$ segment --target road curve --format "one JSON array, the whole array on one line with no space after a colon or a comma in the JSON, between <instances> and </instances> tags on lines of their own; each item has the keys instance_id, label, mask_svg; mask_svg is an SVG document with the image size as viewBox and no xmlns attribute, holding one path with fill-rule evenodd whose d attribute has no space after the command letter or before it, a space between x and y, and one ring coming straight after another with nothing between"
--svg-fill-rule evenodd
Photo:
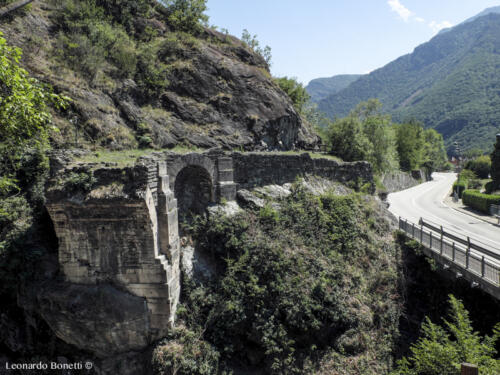
<instances>
[{"instance_id":1,"label":"road curve","mask_svg":"<svg viewBox=\"0 0 500 375\"><path fill-rule=\"evenodd\" d=\"M488 223L453 209L443 203L445 196L450 193L453 183L456 179L456 173L433 173L433 180L400 192L389 194L388 199L389 205L389 210L397 217L402 217L417 224L421 217L426 220L442 226L447 230L466 237L469 236L476 243L497 252L500 256L500 227Z\"/></svg>"}]
</instances>

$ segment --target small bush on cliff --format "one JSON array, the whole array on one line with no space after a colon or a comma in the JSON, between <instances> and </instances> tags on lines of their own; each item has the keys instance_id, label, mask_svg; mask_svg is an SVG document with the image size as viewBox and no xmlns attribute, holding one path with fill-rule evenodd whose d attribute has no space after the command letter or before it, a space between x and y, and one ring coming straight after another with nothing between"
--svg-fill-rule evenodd
<instances>
[{"instance_id":1,"label":"small bush on cliff","mask_svg":"<svg viewBox=\"0 0 500 375\"><path fill-rule=\"evenodd\" d=\"M283 77L279 78L275 78L275 81L278 85L290 98L297 112L301 114L306 103L309 101L310 97L303 85L294 78Z\"/></svg>"},{"instance_id":2,"label":"small bush on cliff","mask_svg":"<svg viewBox=\"0 0 500 375\"><path fill-rule=\"evenodd\" d=\"M155 375L169 375L173 374L180 375L192 375L196 374L203 375L213 375L218 374L218 369L219 353L208 343L202 340L198 334L189 330L184 327L178 327L165 338L155 349L153 353L152 362Z\"/></svg>"},{"instance_id":3,"label":"small bush on cliff","mask_svg":"<svg viewBox=\"0 0 500 375\"><path fill-rule=\"evenodd\" d=\"M450 308L448 319L444 321L444 327L434 324L427 318L423 324L421 331L422 335L418 342L411 347L411 354L408 358L404 358L398 362L398 368L391 374L396 375L460 375L460 363L471 363L479 366L479 373L483 375L495 375L500 373L500 360L495 359L496 352L495 343L500 337L500 323L495 327L493 336L482 337L473 330L469 316L461 301L450 295L449 300Z\"/></svg>"}]
</instances>

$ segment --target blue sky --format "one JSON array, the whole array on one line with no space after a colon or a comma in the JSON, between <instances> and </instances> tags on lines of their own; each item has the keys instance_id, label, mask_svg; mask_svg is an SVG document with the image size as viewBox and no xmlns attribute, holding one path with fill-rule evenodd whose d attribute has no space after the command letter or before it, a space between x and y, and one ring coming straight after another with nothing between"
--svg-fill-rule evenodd
<instances>
[{"instance_id":1,"label":"blue sky","mask_svg":"<svg viewBox=\"0 0 500 375\"><path fill-rule=\"evenodd\" d=\"M366 73L383 66L398 57L411 52L418 45L431 39L440 28L457 24L489 7L500 5L500 0L305 0L207 0L209 24L228 29L231 34L240 37L243 29L248 29L252 34L256 34L262 46L269 45L272 49L272 73L276 76L291 76L306 84L314 78L350 73Z\"/></svg>"}]
</instances>

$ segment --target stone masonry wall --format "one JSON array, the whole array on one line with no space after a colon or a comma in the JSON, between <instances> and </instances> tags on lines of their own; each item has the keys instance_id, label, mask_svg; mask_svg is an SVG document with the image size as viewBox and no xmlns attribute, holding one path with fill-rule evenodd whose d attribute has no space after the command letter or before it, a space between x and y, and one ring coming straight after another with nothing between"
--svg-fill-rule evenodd
<instances>
[{"instance_id":1,"label":"stone masonry wall","mask_svg":"<svg viewBox=\"0 0 500 375\"><path fill-rule=\"evenodd\" d=\"M366 162L344 163L325 158L313 159L306 153L300 155L249 153L244 154L238 153L232 153L234 172L234 182L238 185L238 189L250 189L260 186L274 184L282 184L295 181L297 177L305 176L306 174L315 175L343 183L351 182L356 182L360 179L373 185L373 176L371 165Z\"/></svg>"},{"instance_id":2,"label":"stone masonry wall","mask_svg":"<svg viewBox=\"0 0 500 375\"><path fill-rule=\"evenodd\" d=\"M144 160L133 169L98 169L94 172L97 182L90 192L73 191L68 192L63 183L59 186L54 183L48 194L47 209L52 219L59 242L59 262L66 281L70 283L91 285L107 283L118 287L136 296L145 298L149 314L147 329L152 340L163 337L173 324L180 291L180 247L178 235L177 205L169 186L165 163Z\"/></svg>"}]
</instances>

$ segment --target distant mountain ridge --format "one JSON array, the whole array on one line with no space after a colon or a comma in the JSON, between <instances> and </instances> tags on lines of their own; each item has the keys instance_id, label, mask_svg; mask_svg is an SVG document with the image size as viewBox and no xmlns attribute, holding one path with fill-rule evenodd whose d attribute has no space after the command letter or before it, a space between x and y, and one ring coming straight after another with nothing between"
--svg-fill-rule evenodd
<instances>
[{"instance_id":1,"label":"distant mountain ridge","mask_svg":"<svg viewBox=\"0 0 500 375\"><path fill-rule=\"evenodd\" d=\"M429 41L415 48L414 52L403 56L381 68L357 80L344 89L318 102L318 108L332 118L344 116L360 102L374 97L380 99L384 106L383 110L392 115L394 120L401 121L413 118L424 122L426 126L435 128L444 135L449 152L454 141L458 141L464 149L474 147L490 150L496 133L500 132L500 14L491 13L456 26L445 33L441 33Z\"/></svg>"},{"instance_id":2,"label":"distant mountain ridge","mask_svg":"<svg viewBox=\"0 0 500 375\"><path fill-rule=\"evenodd\" d=\"M357 74L345 74L343 75L336 75L331 77L314 79L310 81L306 88L307 91L311 97L311 100L316 103L323 99L344 89L350 85L353 82L360 78L363 75Z\"/></svg>"},{"instance_id":3,"label":"distant mountain ridge","mask_svg":"<svg viewBox=\"0 0 500 375\"><path fill-rule=\"evenodd\" d=\"M500 6L495 6L497 7L491 7L486 9L475 16L472 17L467 19L458 25L466 24L464 23L472 22L481 17L491 14L500 14ZM453 26L453 27L443 29L438 33L441 33L449 31L455 27L457 26Z\"/></svg>"}]
</instances>

